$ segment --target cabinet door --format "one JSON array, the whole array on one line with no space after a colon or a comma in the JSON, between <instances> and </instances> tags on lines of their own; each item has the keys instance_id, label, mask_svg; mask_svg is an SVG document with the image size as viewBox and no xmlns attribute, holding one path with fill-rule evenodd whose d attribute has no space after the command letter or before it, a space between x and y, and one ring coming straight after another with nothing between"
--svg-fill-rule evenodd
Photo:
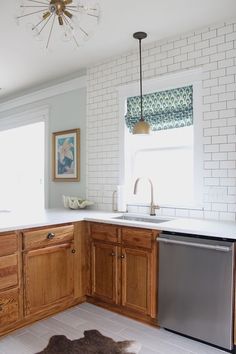
<instances>
[{"instance_id":1,"label":"cabinet door","mask_svg":"<svg viewBox=\"0 0 236 354\"><path fill-rule=\"evenodd\" d=\"M119 295L118 294L118 268L117 263L119 247L112 245L99 242L92 242L91 247L91 272L92 292L92 296L96 298L109 303L113 303L117 304Z\"/></svg>"},{"instance_id":2,"label":"cabinet door","mask_svg":"<svg viewBox=\"0 0 236 354\"><path fill-rule=\"evenodd\" d=\"M4 328L4 327L16 322L19 320L19 290L17 289L12 289L14 290L0 292L0 329Z\"/></svg>"},{"instance_id":3,"label":"cabinet door","mask_svg":"<svg viewBox=\"0 0 236 354\"><path fill-rule=\"evenodd\" d=\"M66 244L57 245L40 249L29 251L24 254L24 269L25 291L25 311L27 315L42 311L57 305L58 303L65 302L73 298L73 282L74 274L72 244L70 243L64 243Z\"/></svg>"},{"instance_id":4,"label":"cabinet door","mask_svg":"<svg viewBox=\"0 0 236 354\"><path fill-rule=\"evenodd\" d=\"M128 309L133 310L146 315L151 315L151 293L152 289L151 282L151 253L147 250L142 250L123 247L121 257L122 261L122 305Z\"/></svg>"},{"instance_id":5,"label":"cabinet door","mask_svg":"<svg viewBox=\"0 0 236 354\"><path fill-rule=\"evenodd\" d=\"M17 254L11 254L13 255L4 256L0 257L0 290L19 285L18 284L18 258Z\"/></svg>"}]
</instances>

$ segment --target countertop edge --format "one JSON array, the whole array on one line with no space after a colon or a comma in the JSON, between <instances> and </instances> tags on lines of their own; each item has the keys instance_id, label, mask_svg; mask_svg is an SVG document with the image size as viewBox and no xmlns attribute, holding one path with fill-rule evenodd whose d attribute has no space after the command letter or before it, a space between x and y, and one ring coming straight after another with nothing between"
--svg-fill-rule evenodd
<instances>
[{"instance_id":1,"label":"countertop edge","mask_svg":"<svg viewBox=\"0 0 236 354\"><path fill-rule=\"evenodd\" d=\"M38 214L29 216L22 213L21 215L17 214L0 215L0 233L24 230L27 229L40 227L44 227L52 225L84 221L107 223L117 225L164 231L174 232L197 235L203 235L209 237L218 237L232 240L236 240L236 223L227 221L218 221L201 219L181 218L172 219L164 222L154 223L135 221L116 219L117 216L122 215L122 213L114 213L102 211L88 210L79 211L59 209L46 209ZM27 217L29 221L27 223Z\"/></svg>"}]
</instances>

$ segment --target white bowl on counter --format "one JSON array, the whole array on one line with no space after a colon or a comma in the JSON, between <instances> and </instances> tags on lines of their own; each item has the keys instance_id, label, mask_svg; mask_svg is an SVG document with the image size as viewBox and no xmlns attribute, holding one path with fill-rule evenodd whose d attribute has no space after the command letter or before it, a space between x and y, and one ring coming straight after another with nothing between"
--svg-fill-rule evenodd
<instances>
[{"instance_id":1,"label":"white bowl on counter","mask_svg":"<svg viewBox=\"0 0 236 354\"><path fill-rule=\"evenodd\" d=\"M63 195L63 203L65 208L74 209L83 209L94 204L93 202L86 200L80 197L66 196Z\"/></svg>"}]
</instances>

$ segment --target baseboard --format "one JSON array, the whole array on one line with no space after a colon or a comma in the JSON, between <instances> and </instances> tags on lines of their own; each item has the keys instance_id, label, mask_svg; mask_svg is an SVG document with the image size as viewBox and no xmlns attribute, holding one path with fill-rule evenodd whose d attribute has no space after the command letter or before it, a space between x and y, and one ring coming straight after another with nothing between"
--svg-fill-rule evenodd
<instances>
[{"instance_id":1,"label":"baseboard","mask_svg":"<svg viewBox=\"0 0 236 354\"><path fill-rule=\"evenodd\" d=\"M109 304L93 297L87 296L87 302L101 307L114 312L118 313L122 315L136 320L153 326L158 327L156 319L152 318L148 315L143 314L129 309L123 307L119 305L111 304Z\"/></svg>"},{"instance_id":2,"label":"baseboard","mask_svg":"<svg viewBox=\"0 0 236 354\"><path fill-rule=\"evenodd\" d=\"M46 309L44 311L37 313L33 314L23 318L17 322L10 324L9 325L5 327L0 329L0 337L15 331L21 328L34 323L40 320L44 319L61 312L69 308L80 304L86 302L86 298L84 295L83 297L77 298L70 301L65 304L63 302L54 307Z\"/></svg>"}]
</instances>

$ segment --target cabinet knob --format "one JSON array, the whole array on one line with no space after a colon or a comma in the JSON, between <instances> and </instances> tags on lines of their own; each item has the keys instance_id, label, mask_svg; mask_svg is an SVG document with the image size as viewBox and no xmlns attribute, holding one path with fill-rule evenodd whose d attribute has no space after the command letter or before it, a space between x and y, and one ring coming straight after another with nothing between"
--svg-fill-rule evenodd
<instances>
[{"instance_id":1,"label":"cabinet knob","mask_svg":"<svg viewBox=\"0 0 236 354\"><path fill-rule=\"evenodd\" d=\"M115 257L113 256L115 256L117 255L113 252L112 251L111 256Z\"/></svg>"},{"instance_id":2,"label":"cabinet knob","mask_svg":"<svg viewBox=\"0 0 236 354\"><path fill-rule=\"evenodd\" d=\"M124 259L125 257L126 256L122 254L120 257L120 258Z\"/></svg>"},{"instance_id":3,"label":"cabinet knob","mask_svg":"<svg viewBox=\"0 0 236 354\"><path fill-rule=\"evenodd\" d=\"M49 238L49 240L54 238L55 236L55 234L53 233L48 233L47 238L48 240Z\"/></svg>"},{"instance_id":4,"label":"cabinet knob","mask_svg":"<svg viewBox=\"0 0 236 354\"><path fill-rule=\"evenodd\" d=\"M73 248L71 252L74 254L76 253L76 250L74 249Z\"/></svg>"}]
</instances>

